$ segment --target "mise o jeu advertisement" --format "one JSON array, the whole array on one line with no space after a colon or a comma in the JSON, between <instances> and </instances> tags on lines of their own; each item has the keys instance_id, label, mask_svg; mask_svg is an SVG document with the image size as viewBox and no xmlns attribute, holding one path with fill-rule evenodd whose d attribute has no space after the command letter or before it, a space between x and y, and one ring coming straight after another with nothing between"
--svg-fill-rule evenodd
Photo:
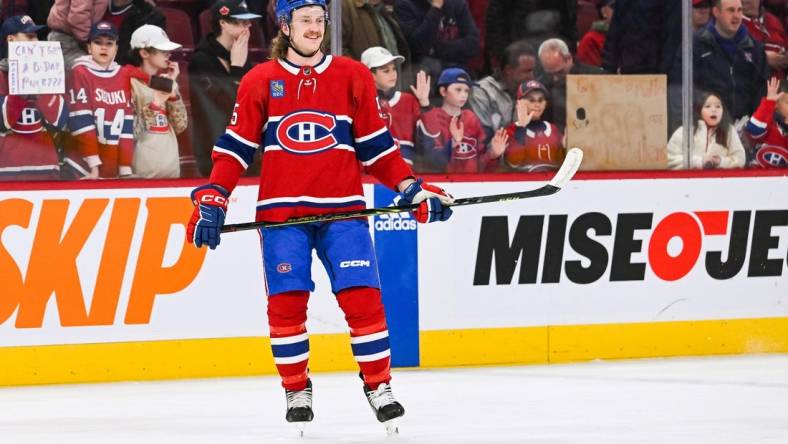
<instances>
[{"instance_id":1,"label":"mise o jeu advertisement","mask_svg":"<svg viewBox=\"0 0 788 444\"><path fill-rule=\"evenodd\" d=\"M609 180L575 180L555 196L459 208L449 227L427 226L419 230L419 307L421 331L450 329L748 318L788 316L788 177L734 178ZM456 197L512 192L530 188L532 183L458 183L445 185Z\"/></svg>"}]
</instances>

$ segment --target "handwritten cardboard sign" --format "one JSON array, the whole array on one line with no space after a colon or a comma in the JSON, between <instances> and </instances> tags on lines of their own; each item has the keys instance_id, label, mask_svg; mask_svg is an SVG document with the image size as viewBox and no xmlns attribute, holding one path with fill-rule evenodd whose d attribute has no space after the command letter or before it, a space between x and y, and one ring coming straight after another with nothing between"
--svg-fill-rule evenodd
<instances>
[{"instance_id":1,"label":"handwritten cardboard sign","mask_svg":"<svg viewBox=\"0 0 788 444\"><path fill-rule=\"evenodd\" d=\"M665 75L570 75L567 79L567 147L578 146L584 150L583 170L619 170L666 169L667 121L667 84Z\"/></svg>"},{"instance_id":2,"label":"handwritten cardboard sign","mask_svg":"<svg viewBox=\"0 0 788 444\"><path fill-rule=\"evenodd\" d=\"M60 42L41 41L25 42L14 42L8 42L8 56L9 70L8 75L10 95L62 94L65 92L65 75L64 62Z\"/></svg>"}]
</instances>

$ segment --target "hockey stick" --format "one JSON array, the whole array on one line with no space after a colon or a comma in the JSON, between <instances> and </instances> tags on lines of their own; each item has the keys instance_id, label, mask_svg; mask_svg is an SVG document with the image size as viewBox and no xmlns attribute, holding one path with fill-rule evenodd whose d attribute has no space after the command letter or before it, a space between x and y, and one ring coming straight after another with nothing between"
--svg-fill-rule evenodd
<instances>
[{"instance_id":1,"label":"hockey stick","mask_svg":"<svg viewBox=\"0 0 788 444\"><path fill-rule=\"evenodd\" d=\"M456 199L450 206L452 207L485 203L509 201L551 195L561 190L572 178L579 168L584 153L578 148L573 148L568 151L560 168L548 184L532 190L518 192ZM306 216L294 218L281 222L252 222L226 225L222 227L221 232L225 233L260 228L269 228L301 224L317 222L324 222L412 211L419 207L418 203L400 206L376 208L320 215Z\"/></svg>"}]
</instances>

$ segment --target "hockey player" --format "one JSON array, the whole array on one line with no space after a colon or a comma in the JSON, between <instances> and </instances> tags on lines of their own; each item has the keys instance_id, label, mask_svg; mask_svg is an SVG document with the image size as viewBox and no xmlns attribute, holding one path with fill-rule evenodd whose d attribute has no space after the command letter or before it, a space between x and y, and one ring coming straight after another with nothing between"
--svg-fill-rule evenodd
<instances>
[{"instance_id":1,"label":"hockey player","mask_svg":"<svg viewBox=\"0 0 788 444\"><path fill-rule=\"evenodd\" d=\"M450 217L453 198L440 189L415 179L378 113L374 80L365 66L348 58L326 55L321 48L328 19L326 0L278 0L275 8L280 31L272 43L271 60L252 69L240 82L235 107L226 132L216 142L212 153L213 166L208 183L191 192L195 207L186 235L197 246L217 247L229 196L258 148L264 151L256 217L260 221L282 221L293 217L361 209L365 207L358 161L381 182L401 192L403 202L420 204L414 216L421 222L444 221ZM302 424L312 420L312 384L308 375L309 345L306 328L307 301L315 286L309 273L313 248L329 274L333 291L349 325L353 354L360 368L364 391L377 419L383 423L404 415L403 406L395 400L390 387L390 349L376 261L366 218L325 223L315 223L260 230L265 282L268 296L268 318L273 355L287 397L286 421Z\"/></svg>"},{"instance_id":2,"label":"hockey player","mask_svg":"<svg viewBox=\"0 0 788 444\"><path fill-rule=\"evenodd\" d=\"M430 77L423 71L418 72L416 78L416 86L410 85L413 94L397 91L396 87L399 75L397 66L406 60L403 56L394 56L385 48L377 46L366 49L361 55L361 62L370 69L374 77L378 95L378 101L381 116L398 145L405 161L412 165L414 160L414 132L421 113L429 110Z\"/></svg>"},{"instance_id":3,"label":"hockey player","mask_svg":"<svg viewBox=\"0 0 788 444\"><path fill-rule=\"evenodd\" d=\"M38 41L36 33L44 27L35 24L29 16L18 15L7 18L2 25L2 43L3 57L0 61L0 111L3 115L0 124L0 167L0 180L38 180L59 178L59 160L53 140L48 130L61 131L65 126L67 112L63 94L43 94L31 96L10 95L8 81L7 41Z\"/></svg>"},{"instance_id":4,"label":"hockey player","mask_svg":"<svg viewBox=\"0 0 788 444\"><path fill-rule=\"evenodd\" d=\"M89 36L88 48L89 54L76 59L68 92L69 106L69 128L79 151L79 156L70 155L67 161L84 178L111 178L132 176L133 142L133 125L134 113L131 103L130 77L133 73L132 67L122 67L114 61L118 48L117 44L118 32L109 22L101 21L92 26ZM139 78L149 81L145 74L139 74Z\"/></svg>"}]
</instances>

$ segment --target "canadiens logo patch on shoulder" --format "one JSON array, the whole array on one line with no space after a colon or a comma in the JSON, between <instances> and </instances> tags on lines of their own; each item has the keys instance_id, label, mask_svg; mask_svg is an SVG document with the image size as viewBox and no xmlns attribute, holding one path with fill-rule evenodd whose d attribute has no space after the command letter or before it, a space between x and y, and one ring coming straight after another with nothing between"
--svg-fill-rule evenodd
<instances>
[{"instance_id":1,"label":"canadiens logo patch on shoulder","mask_svg":"<svg viewBox=\"0 0 788 444\"><path fill-rule=\"evenodd\" d=\"M272 98L283 98L285 95L285 88L283 80L270 80L270 93Z\"/></svg>"}]
</instances>

